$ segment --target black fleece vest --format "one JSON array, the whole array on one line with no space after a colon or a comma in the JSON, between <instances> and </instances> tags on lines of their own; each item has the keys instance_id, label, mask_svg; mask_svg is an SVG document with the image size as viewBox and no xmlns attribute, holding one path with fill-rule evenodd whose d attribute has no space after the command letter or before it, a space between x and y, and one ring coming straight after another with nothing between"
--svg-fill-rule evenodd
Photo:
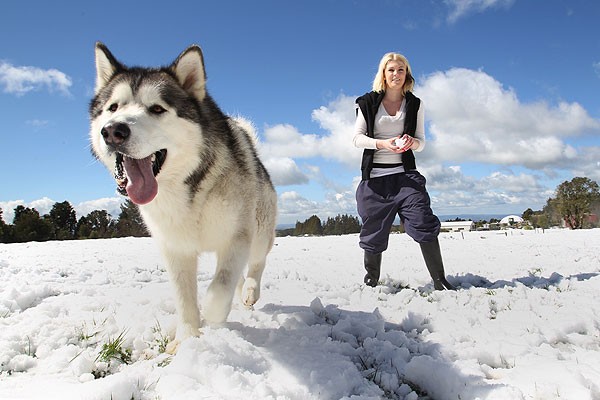
<instances>
[{"instance_id":1,"label":"black fleece vest","mask_svg":"<svg viewBox=\"0 0 600 400\"><path fill-rule=\"evenodd\" d=\"M374 138L374 131L375 117L386 92L376 92L372 91L356 99L356 103L363 114L367 125L367 136ZM417 123L417 115L420 105L420 99L415 96L410 92L406 92L405 96L406 102L406 114L403 133L414 137ZM372 149L364 149L361 165L362 176L362 180L368 180L370 177L370 173L373 167L373 159L376 150ZM408 150L401 154L403 166L405 170L416 170L416 164L414 154L412 150Z\"/></svg>"}]
</instances>

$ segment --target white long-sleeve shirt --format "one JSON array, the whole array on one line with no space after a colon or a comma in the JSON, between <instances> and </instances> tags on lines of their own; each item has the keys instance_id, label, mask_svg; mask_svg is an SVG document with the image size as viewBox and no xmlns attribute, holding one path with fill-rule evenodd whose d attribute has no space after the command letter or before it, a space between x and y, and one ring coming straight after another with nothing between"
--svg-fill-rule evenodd
<instances>
[{"instance_id":1,"label":"white long-sleeve shirt","mask_svg":"<svg viewBox=\"0 0 600 400\"><path fill-rule=\"evenodd\" d=\"M377 149L375 141L389 139L403 134L406 112L406 99L404 99L398 112L394 116L390 116L381 102L375 118L374 131L374 138L367 137L367 124L362 112L358 112L355 124L355 134L353 140L354 146L358 148L375 149L373 162L381 164L397 164L402 162L401 154L395 153L386 149ZM425 146L424 113L424 106L422 100L417 115L416 131L414 136L419 145L412 151L421 152ZM371 178L405 171L402 166L394 168L374 168L371 172Z\"/></svg>"}]
</instances>

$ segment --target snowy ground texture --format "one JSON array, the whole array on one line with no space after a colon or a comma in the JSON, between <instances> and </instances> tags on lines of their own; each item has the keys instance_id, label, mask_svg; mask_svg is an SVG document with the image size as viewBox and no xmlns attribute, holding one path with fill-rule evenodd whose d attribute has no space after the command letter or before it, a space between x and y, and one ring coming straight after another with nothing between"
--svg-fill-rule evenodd
<instances>
[{"instance_id":1,"label":"snowy ground texture","mask_svg":"<svg viewBox=\"0 0 600 400\"><path fill-rule=\"evenodd\" d=\"M462 288L456 292L433 292L418 246L406 235L391 235L390 248L384 255L381 285L374 289L363 285L362 255L357 236L277 238L264 275L262 297L253 311L236 306L225 325L204 328L202 336L184 341L175 356L164 353L164 344L175 328L175 307L164 264L151 238L12 244L0 244L0 399L170 400L175 399L433 399L437 400L500 399L600 399L600 229L575 231L564 230L446 233L439 236L450 282ZM214 256L201 256L198 276L200 297L204 293L214 270Z\"/></svg>"}]
</instances>

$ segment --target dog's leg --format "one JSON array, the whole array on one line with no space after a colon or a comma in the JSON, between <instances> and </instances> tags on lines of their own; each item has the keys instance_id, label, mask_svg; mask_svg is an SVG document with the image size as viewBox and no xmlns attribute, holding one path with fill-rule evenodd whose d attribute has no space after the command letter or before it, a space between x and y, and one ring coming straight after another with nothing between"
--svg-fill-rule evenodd
<instances>
[{"instance_id":1,"label":"dog's leg","mask_svg":"<svg viewBox=\"0 0 600 400\"><path fill-rule=\"evenodd\" d=\"M248 268L247 276L245 280L240 282L240 298L243 304L247 307L251 307L259 300L260 294L262 275L266 265L266 258L274 243L274 235L271 231L269 234L260 231L253 245Z\"/></svg>"},{"instance_id":2,"label":"dog's leg","mask_svg":"<svg viewBox=\"0 0 600 400\"><path fill-rule=\"evenodd\" d=\"M248 258L249 246L242 241L233 241L228 250L217 253L217 265L214 278L208 288L205 296L203 300L202 314L205 320L209 323L217 324L225 321L231 309L234 292L241 276L244 267Z\"/></svg>"},{"instance_id":3,"label":"dog's leg","mask_svg":"<svg viewBox=\"0 0 600 400\"><path fill-rule=\"evenodd\" d=\"M176 341L180 342L191 336L198 336L200 325L200 315L198 307L197 294L197 256L194 254L182 254L165 251L170 279L175 291L178 322Z\"/></svg>"},{"instance_id":4,"label":"dog's leg","mask_svg":"<svg viewBox=\"0 0 600 400\"><path fill-rule=\"evenodd\" d=\"M261 261L254 262L249 265L247 276L244 283L241 293L241 301L246 307L250 307L254 305L258 300L260 296L260 291L261 281L262 275L266 264L266 260L264 257Z\"/></svg>"},{"instance_id":5,"label":"dog's leg","mask_svg":"<svg viewBox=\"0 0 600 400\"><path fill-rule=\"evenodd\" d=\"M244 287L245 282L245 278L243 272L240 276L240 277L236 286L235 293L234 297L237 299L241 299L242 297L242 291Z\"/></svg>"}]
</instances>

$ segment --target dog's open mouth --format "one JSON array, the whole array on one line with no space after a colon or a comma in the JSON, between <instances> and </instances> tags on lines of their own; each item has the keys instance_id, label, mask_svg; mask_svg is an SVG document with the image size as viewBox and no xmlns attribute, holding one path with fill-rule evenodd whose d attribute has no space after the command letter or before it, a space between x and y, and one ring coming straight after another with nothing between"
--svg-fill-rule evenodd
<instances>
[{"instance_id":1,"label":"dog's open mouth","mask_svg":"<svg viewBox=\"0 0 600 400\"><path fill-rule=\"evenodd\" d=\"M167 153L167 149L162 149L143 159L135 159L127 156L121 153L117 153L115 167L114 175L117 185L117 191L121 194L130 198L133 203L140 205L146 204L153 200L158 192L158 184L156 178L162 167L166 159Z\"/></svg>"}]
</instances>

